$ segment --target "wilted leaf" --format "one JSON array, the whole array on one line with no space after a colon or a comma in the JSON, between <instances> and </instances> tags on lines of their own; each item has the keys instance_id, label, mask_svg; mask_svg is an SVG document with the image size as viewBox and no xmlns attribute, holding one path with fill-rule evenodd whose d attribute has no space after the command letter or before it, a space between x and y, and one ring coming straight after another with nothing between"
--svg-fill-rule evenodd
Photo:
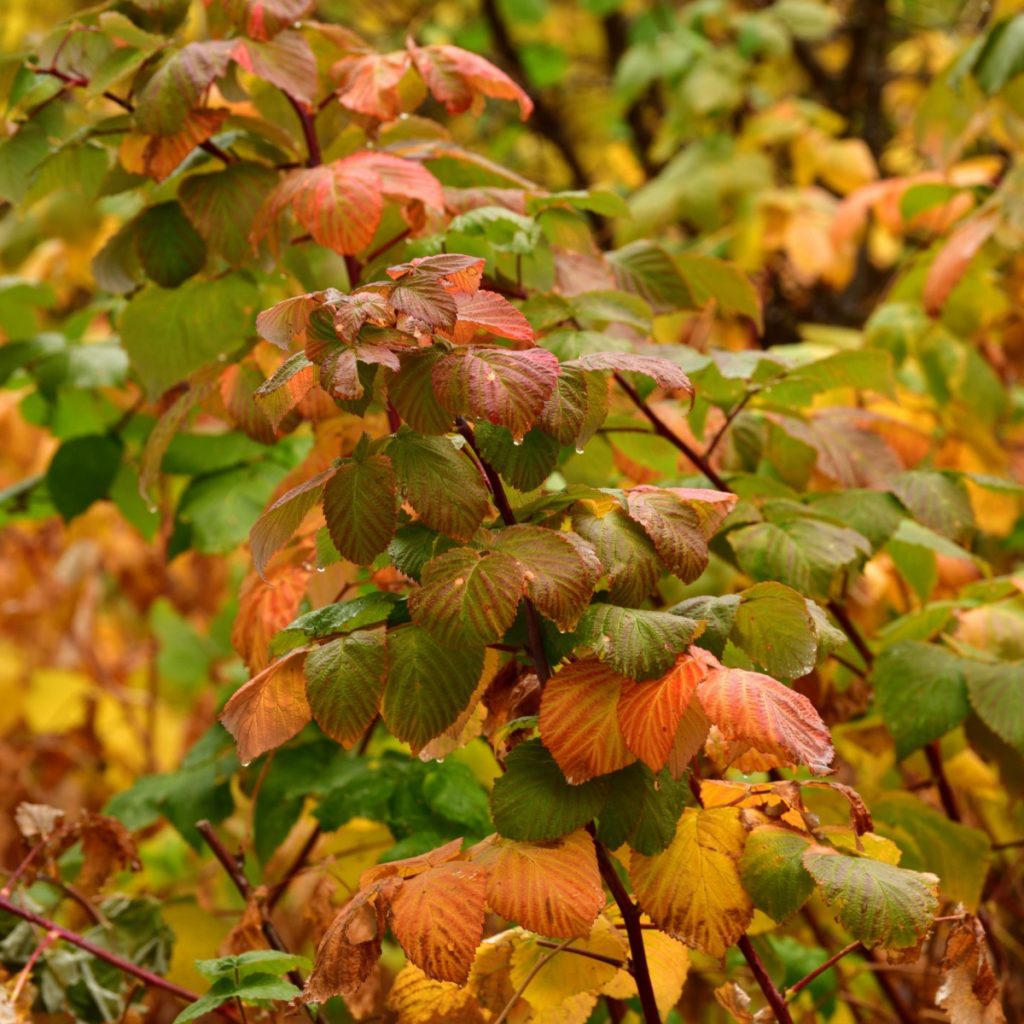
<instances>
[{"instance_id":1,"label":"wilted leaf","mask_svg":"<svg viewBox=\"0 0 1024 1024\"><path fill-rule=\"evenodd\" d=\"M948 1012L951 1024L1005 1024L1006 1019L1001 1003L1000 983L994 970L983 927L976 917L969 915L955 923L950 931L942 964L943 980L936 997L936 1003Z\"/></svg>"}]
</instances>

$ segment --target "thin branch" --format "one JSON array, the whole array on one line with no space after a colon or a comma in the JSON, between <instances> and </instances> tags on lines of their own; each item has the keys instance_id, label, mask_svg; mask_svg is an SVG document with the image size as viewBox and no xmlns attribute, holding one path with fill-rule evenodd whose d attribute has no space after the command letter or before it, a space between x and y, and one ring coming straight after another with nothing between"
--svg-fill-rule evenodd
<instances>
[{"instance_id":1,"label":"thin branch","mask_svg":"<svg viewBox=\"0 0 1024 1024\"><path fill-rule=\"evenodd\" d=\"M864 638L844 607L836 601L829 601L828 608L846 634L851 643L863 660L867 669L873 665L874 655Z\"/></svg>"},{"instance_id":2,"label":"thin branch","mask_svg":"<svg viewBox=\"0 0 1024 1024\"><path fill-rule=\"evenodd\" d=\"M587 950L569 947L564 949L565 952L619 968L629 968L628 964L621 959ZM535 943L541 947L562 951L562 944L547 940L539 939Z\"/></svg>"},{"instance_id":3,"label":"thin branch","mask_svg":"<svg viewBox=\"0 0 1024 1024\"><path fill-rule=\"evenodd\" d=\"M458 417L456 423L458 431L465 440L475 456L484 473L491 491L494 502L504 523L508 526L516 525L517 519L507 497L499 474L482 456L477 445L475 435L472 428L462 417ZM551 676L551 670L544 645L540 619L533 602L528 599L524 603L524 613L527 627L529 651L539 683L543 687Z\"/></svg>"},{"instance_id":4,"label":"thin branch","mask_svg":"<svg viewBox=\"0 0 1024 1024\"><path fill-rule=\"evenodd\" d=\"M307 859L322 834L322 825L318 822L309 835L293 861L276 884L272 888L266 902L267 912L272 911L283 895L292 881L303 869Z\"/></svg>"},{"instance_id":5,"label":"thin branch","mask_svg":"<svg viewBox=\"0 0 1024 1024\"><path fill-rule=\"evenodd\" d=\"M668 426L620 373L616 372L613 377L634 404L653 426L655 433L662 437L683 453L692 464L719 490L727 492L731 489L701 454L694 449Z\"/></svg>"},{"instance_id":6,"label":"thin branch","mask_svg":"<svg viewBox=\"0 0 1024 1024\"><path fill-rule=\"evenodd\" d=\"M725 421L713 437L704 452L704 458L709 460L712 455L739 414L756 394L758 389L753 389L746 392L742 398L736 403L727 415Z\"/></svg>"},{"instance_id":7,"label":"thin branch","mask_svg":"<svg viewBox=\"0 0 1024 1024\"><path fill-rule=\"evenodd\" d=\"M231 854L221 842L209 821L201 820L195 826L217 859L225 870L240 895L248 903L252 897L252 888L242 869L239 859ZM272 948L284 953L289 952L272 922L260 906L261 927L265 938ZM304 987L304 981L297 970L288 971L287 978L300 989ZM313 1023L316 1019L309 1007L304 1005L305 1013Z\"/></svg>"},{"instance_id":8,"label":"thin branch","mask_svg":"<svg viewBox=\"0 0 1024 1024\"><path fill-rule=\"evenodd\" d=\"M11 895L16 884L33 861L47 845L47 839L44 839L31 848L25 857L9 875L4 885L0 890L0 898L5 898Z\"/></svg>"},{"instance_id":9,"label":"thin branch","mask_svg":"<svg viewBox=\"0 0 1024 1024\"><path fill-rule=\"evenodd\" d=\"M397 235L377 247L364 257L363 263L368 264L396 245L405 240L411 233L412 228L407 228Z\"/></svg>"},{"instance_id":10,"label":"thin branch","mask_svg":"<svg viewBox=\"0 0 1024 1024\"><path fill-rule=\"evenodd\" d=\"M92 942L84 937L16 904L4 896L0 896L0 909L55 934L61 939L81 949L100 960L139 980L148 986L161 989L186 1002L192 1003L198 1000L200 996ZM217 1012L231 1020L236 1019L233 1013L225 1008L217 1008Z\"/></svg>"},{"instance_id":11,"label":"thin branch","mask_svg":"<svg viewBox=\"0 0 1024 1024\"><path fill-rule=\"evenodd\" d=\"M960 823L962 819L954 793L944 769L939 741L929 742L923 749L934 779L945 814L952 821Z\"/></svg>"},{"instance_id":12,"label":"thin branch","mask_svg":"<svg viewBox=\"0 0 1024 1024\"><path fill-rule=\"evenodd\" d=\"M576 939L570 938L555 946L551 951L539 958L524 980L512 995L499 1015L492 1024L504 1024L510 1013L538 973L560 952L566 949Z\"/></svg>"},{"instance_id":13,"label":"thin branch","mask_svg":"<svg viewBox=\"0 0 1024 1024\"><path fill-rule=\"evenodd\" d=\"M31 975L33 969L40 957L50 945L60 937L59 932L52 929L47 931L45 937L35 948L17 977L13 988L9 996L9 1004L16 1007L18 1000Z\"/></svg>"},{"instance_id":14,"label":"thin branch","mask_svg":"<svg viewBox=\"0 0 1024 1024\"><path fill-rule=\"evenodd\" d=\"M764 966L752 944L748 935L743 935L737 945L747 961L759 986L774 1014L778 1024L794 1024L791 1014L782 994L775 985Z\"/></svg>"},{"instance_id":15,"label":"thin branch","mask_svg":"<svg viewBox=\"0 0 1024 1024\"><path fill-rule=\"evenodd\" d=\"M299 119L308 154L307 167L316 167L322 163L322 155L315 127L315 115L305 108L301 102L287 91L283 93Z\"/></svg>"},{"instance_id":16,"label":"thin branch","mask_svg":"<svg viewBox=\"0 0 1024 1024\"><path fill-rule=\"evenodd\" d=\"M647 960L639 909L631 898L618 874L604 845L595 838L595 847L601 875L620 911L626 931L630 949L631 969L637 988L645 1024L660 1024L660 1016L655 998L649 966Z\"/></svg>"},{"instance_id":17,"label":"thin branch","mask_svg":"<svg viewBox=\"0 0 1024 1024\"><path fill-rule=\"evenodd\" d=\"M844 957L858 949L862 944L858 941L851 943L830 957L820 965L784 991L785 1000L789 1001L818 977L833 966Z\"/></svg>"}]
</instances>

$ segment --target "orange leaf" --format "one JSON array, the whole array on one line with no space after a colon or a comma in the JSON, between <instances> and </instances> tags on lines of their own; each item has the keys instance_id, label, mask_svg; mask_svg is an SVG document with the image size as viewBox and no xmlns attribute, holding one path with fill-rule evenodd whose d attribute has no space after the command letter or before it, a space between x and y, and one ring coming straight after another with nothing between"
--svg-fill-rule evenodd
<instances>
[{"instance_id":1,"label":"orange leaf","mask_svg":"<svg viewBox=\"0 0 1024 1024\"><path fill-rule=\"evenodd\" d=\"M619 721L627 747L656 773L668 763L681 720L696 690L697 684L707 673L702 663L689 654L682 654L669 672L660 679L641 683L628 680L623 684L618 706Z\"/></svg>"},{"instance_id":2,"label":"orange leaf","mask_svg":"<svg viewBox=\"0 0 1024 1024\"><path fill-rule=\"evenodd\" d=\"M251 672L261 672L269 663L269 644L274 635L290 623L296 616L312 572L296 561L295 554L289 551L287 560L282 556L273 560L264 579L254 572L247 575L242 584L239 600L239 610L234 623L231 638L232 645L242 658ZM308 552L302 551L299 555L304 562Z\"/></svg>"},{"instance_id":3,"label":"orange leaf","mask_svg":"<svg viewBox=\"0 0 1024 1024\"><path fill-rule=\"evenodd\" d=\"M469 852L473 862L488 867L487 904L495 913L541 935L560 938L587 937L606 901L591 836L582 829L553 841L533 843L514 841L491 836Z\"/></svg>"},{"instance_id":4,"label":"orange leaf","mask_svg":"<svg viewBox=\"0 0 1024 1024\"><path fill-rule=\"evenodd\" d=\"M385 930L385 904L398 883L392 882L366 891L360 891L342 907L323 936L317 948L313 971L307 981L302 997L303 1002L322 1003L334 996L354 994L369 975L381 956L381 943Z\"/></svg>"},{"instance_id":5,"label":"orange leaf","mask_svg":"<svg viewBox=\"0 0 1024 1024\"><path fill-rule=\"evenodd\" d=\"M470 296L475 294L480 285L486 261L482 258L460 254L446 254L414 258L410 262L389 267L386 274L393 279L397 280L417 270L436 275L445 291L455 295L460 294Z\"/></svg>"},{"instance_id":6,"label":"orange leaf","mask_svg":"<svg viewBox=\"0 0 1024 1024\"><path fill-rule=\"evenodd\" d=\"M410 40L407 45L415 66L435 98L444 103L448 113L460 113L482 106L481 97L513 100L518 103L522 121L532 113L533 102L524 90L503 72L482 57L457 47L449 45L418 46Z\"/></svg>"},{"instance_id":7,"label":"orange leaf","mask_svg":"<svg viewBox=\"0 0 1024 1024\"><path fill-rule=\"evenodd\" d=\"M469 976L476 949L483 937L487 876L487 869L462 861L453 861L436 867L403 882L391 906L391 929L411 961L433 979L464 984Z\"/></svg>"},{"instance_id":8,"label":"orange leaf","mask_svg":"<svg viewBox=\"0 0 1024 1024\"><path fill-rule=\"evenodd\" d=\"M784 765L805 764L818 774L828 774L834 754L829 731L811 703L806 697L764 674L737 669L722 668L712 672L699 685L698 694L704 710L726 739L749 744L755 751L772 756Z\"/></svg>"},{"instance_id":9,"label":"orange leaf","mask_svg":"<svg viewBox=\"0 0 1024 1024\"><path fill-rule=\"evenodd\" d=\"M541 701L540 714L540 731L542 740L571 784L580 784L596 776L612 772L634 761L619 725L617 707L624 679L597 659L569 663L548 682Z\"/></svg>"},{"instance_id":10,"label":"orange leaf","mask_svg":"<svg viewBox=\"0 0 1024 1024\"><path fill-rule=\"evenodd\" d=\"M699 695L695 692L679 721L667 762L667 766L674 779L681 779L689 767L690 761L699 751L707 739L711 724L700 702Z\"/></svg>"},{"instance_id":11,"label":"orange leaf","mask_svg":"<svg viewBox=\"0 0 1024 1024\"><path fill-rule=\"evenodd\" d=\"M925 310L932 316L938 315L950 294L966 272L969 264L995 230L997 222L994 212L966 220L953 232L933 262L926 277L922 295Z\"/></svg>"},{"instance_id":12,"label":"orange leaf","mask_svg":"<svg viewBox=\"0 0 1024 1024\"><path fill-rule=\"evenodd\" d=\"M196 109L187 114L181 131L171 135L127 135L122 141L119 151L119 155L122 166L131 173L145 175L159 182L167 178L194 149L211 138L219 129L228 116L228 110Z\"/></svg>"},{"instance_id":13,"label":"orange leaf","mask_svg":"<svg viewBox=\"0 0 1024 1024\"><path fill-rule=\"evenodd\" d=\"M408 879L461 857L462 839L455 839L446 844L423 854L384 863L368 869L361 876L360 887L366 889L374 883L389 878Z\"/></svg>"},{"instance_id":14,"label":"orange leaf","mask_svg":"<svg viewBox=\"0 0 1024 1024\"><path fill-rule=\"evenodd\" d=\"M240 762L245 765L265 752L279 746L297 734L312 719L305 693L305 681L302 667L305 650L301 648L283 657L243 685L228 701L220 716L220 721L235 738Z\"/></svg>"}]
</instances>

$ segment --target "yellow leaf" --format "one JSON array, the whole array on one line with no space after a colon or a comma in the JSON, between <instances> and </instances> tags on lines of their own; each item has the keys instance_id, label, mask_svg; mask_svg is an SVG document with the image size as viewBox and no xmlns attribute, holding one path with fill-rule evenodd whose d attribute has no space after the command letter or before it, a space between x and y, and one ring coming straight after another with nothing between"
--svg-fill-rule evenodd
<instances>
[{"instance_id":1,"label":"yellow leaf","mask_svg":"<svg viewBox=\"0 0 1024 1024\"><path fill-rule=\"evenodd\" d=\"M484 1024L488 1017L477 1004L471 991L451 983L432 980L413 964L407 964L397 975L388 997L388 1006L396 1015L398 1024Z\"/></svg>"},{"instance_id":2,"label":"yellow leaf","mask_svg":"<svg viewBox=\"0 0 1024 1024\"><path fill-rule=\"evenodd\" d=\"M654 856L646 856L633 852L630 864L630 874L639 903L659 928L689 945L720 959L743 934L753 915L753 904L741 884L737 864L744 847L747 833L738 808L721 807L704 810L687 809L678 823L675 837L666 850Z\"/></svg>"},{"instance_id":3,"label":"yellow leaf","mask_svg":"<svg viewBox=\"0 0 1024 1024\"><path fill-rule=\"evenodd\" d=\"M666 1018L681 996L690 965L689 951L683 944L663 932L646 928L643 933L644 947L660 1017ZM615 999L628 999L637 996L637 986L631 972L622 968L601 992Z\"/></svg>"},{"instance_id":4,"label":"yellow leaf","mask_svg":"<svg viewBox=\"0 0 1024 1024\"><path fill-rule=\"evenodd\" d=\"M834 847L859 853L873 859L892 865L898 865L902 854L901 849L891 840L871 832L865 833L857 837L850 826L826 826L821 829L821 834L826 835Z\"/></svg>"},{"instance_id":5,"label":"yellow leaf","mask_svg":"<svg viewBox=\"0 0 1024 1024\"><path fill-rule=\"evenodd\" d=\"M86 719L88 699L94 685L90 678L79 672L53 668L41 668L32 673L23 709L24 716L30 731L36 734L61 734L82 725Z\"/></svg>"},{"instance_id":6,"label":"yellow leaf","mask_svg":"<svg viewBox=\"0 0 1024 1024\"><path fill-rule=\"evenodd\" d=\"M594 995L617 974L618 967L564 950L546 961L529 982L522 995L537 1014L544 1014L564 1006L571 1007L573 1013L587 1001L580 996L588 997L592 1007ZM592 952L624 961L629 953L625 940L607 918L600 917L587 939L573 941L572 948ZM551 953L552 949L539 945L542 940L522 932L523 940L513 951L511 963L511 982L517 989L526 982L539 963Z\"/></svg>"}]
</instances>

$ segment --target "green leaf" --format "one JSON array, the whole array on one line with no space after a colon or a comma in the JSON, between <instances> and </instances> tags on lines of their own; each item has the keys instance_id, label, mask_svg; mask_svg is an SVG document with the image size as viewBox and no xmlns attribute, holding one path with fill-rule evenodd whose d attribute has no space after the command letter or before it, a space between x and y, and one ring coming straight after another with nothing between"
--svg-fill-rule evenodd
<instances>
[{"instance_id":1,"label":"green leaf","mask_svg":"<svg viewBox=\"0 0 1024 1024\"><path fill-rule=\"evenodd\" d=\"M447 434L453 427L453 415L442 406L435 394L433 384L433 370L444 357L440 348L432 347L414 353L404 354L400 357L401 369L388 381L388 394L392 403L404 421L417 432L424 434Z\"/></svg>"},{"instance_id":2,"label":"green leaf","mask_svg":"<svg viewBox=\"0 0 1024 1024\"><path fill-rule=\"evenodd\" d=\"M806 600L794 590L780 583L766 582L753 586L742 592L730 639L770 675L777 678L794 679L808 674L816 665L818 643L813 621Z\"/></svg>"},{"instance_id":3,"label":"green leaf","mask_svg":"<svg viewBox=\"0 0 1024 1024\"><path fill-rule=\"evenodd\" d=\"M610 790L607 802L601 811L598 826L598 838L611 849L617 849L627 842L631 848L644 855L653 855L665 849L673 839L680 814L687 802L689 789L686 781L674 779L667 769L656 775L650 768L640 762L635 763L607 776Z\"/></svg>"},{"instance_id":4,"label":"green leaf","mask_svg":"<svg viewBox=\"0 0 1024 1024\"><path fill-rule=\"evenodd\" d=\"M702 627L700 623L671 613L619 607L607 604L594 604L589 607L581 619L576 634L578 643L593 649L598 658L626 677L639 681L663 675L700 632Z\"/></svg>"},{"instance_id":5,"label":"green leaf","mask_svg":"<svg viewBox=\"0 0 1024 1024\"><path fill-rule=\"evenodd\" d=\"M683 309L696 309L701 305L684 279L676 263L664 248L657 244L646 240L638 240L607 254L607 259L612 268L619 286L625 290L636 294L648 302L657 314Z\"/></svg>"},{"instance_id":6,"label":"green leaf","mask_svg":"<svg viewBox=\"0 0 1024 1024\"><path fill-rule=\"evenodd\" d=\"M484 647L465 644L454 650L443 646L419 625L411 624L388 632L388 679L382 703L382 716L390 731L398 738L419 749L452 725L467 706L476 687L483 668Z\"/></svg>"},{"instance_id":7,"label":"green leaf","mask_svg":"<svg viewBox=\"0 0 1024 1024\"><path fill-rule=\"evenodd\" d=\"M178 190L179 199L189 219L212 251L223 258L234 268L252 261L254 253L249 237L250 228L265 199L277 181L277 175L266 165L241 161L211 173L194 174L184 179Z\"/></svg>"},{"instance_id":8,"label":"green leaf","mask_svg":"<svg viewBox=\"0 0 1024 1024\"><path fill-rule=\"evenodd\" d=\"M460 540L470 540L490 508L489 492L474 461L458 448L449 438L424 436L403 427L389 443L386 450L393 464L399 490L426 526Z\"/></svg>"},{"instance_id":9,"label":"green leaf","mask_svg":"<svg viewBox=\"0 0 1024 1024\"><path fill-rule=\"evenodd\" d=\"M213 281L193 280L174 290L165 290L155 286L146 287L128 303L120 320L120 330L123 343L150 397L154 398L217 356L230 354L252 331L253 316L258 304L256 287L248 278L230 274Z\"/></svg>"},{"instance_id":10,"label":"green leaf","mask_svg":"<svg viewBox=\"0 0 1024 1024\"><path fill-rule=\"evenodd\" d=\"M809 597L828 599L840 573L850 573L871 555L870 544L859 533L824 520L782 508L771 514L771 520L742 527L729 532L727 538L741 568L754 579L760 581L780 581ZM787 503L777 502L776 507Z\"/></svg>"},{"instance_id":11,"label":"green leaf","mask_svg":"<svg viewBox=\"0 0 1024 1024\"><path fill-rule=\"evenodd\" d=\"M747 316L752 320L760 332L764 330L761 297L749 277L738 265L722 260L690 253L683 253L675 257L676 265L698 306L703 307L713 300L724 314Z\"/></svg>"},{"instance_id":12,"label":"green leaf","mask_svg":"<svg viewBox=\"0 0 1024 1024\"><path fill-rule=\"evenodd\" d=\"M519 491L527 492L541 486L557 465L560 447L557 440L538 429L529 430L520 442L516 442L508 429L480 420L476 426L476 438L482 457L506 480Z\"/></svg>"},{"instance_id":13,"label":"green leaf","mask_svg":"<svg viewBox=\"0 0 1024 1024\"><path fill-rule=\"evenodd\" d=\"M812 507L830 518L838 521L865 537L871 544L872 550L876 551L887 543L899 527L906 514L899 501L891 494L885 492L858 488L811 496Z\"/></svg>"},{"instance_id":14,"label":"green leaf","mask_svg":"<svg viewBox=\"0 0 1024 1024\"><path fill-rule=\"evenodd\" d=\"M934 875L910 871L864 857L843 855L821 846L810 846L803 855L803 864L820 887L823 900L836 912L837 920L869 949L879 945L889 949L912 948L922 939L930 926L938 906L938 879Z\"/></svg>"},{"instance_id":15,"label":"green leaf","mask_svg":"<svg viewBox=\"0 0 1024 1024\"><path fill-rule=\"evenodd\" d=\"M463 547L445 552L426 565L422 572L421 587L410 595L408 605L413 621L427 630L441 643L454 647L468 642L486 645L501 638L514 621L517 607L526 590L526 571L521 563L509 555L497 551L490 553Z\"/></svg>"},{"instance_id":16,"label":"green leaf","mask_svg":"<svg viewBox=\"0 0 1024 1024\"><path fill-rule=\"evenodd\" d=\"M357 631L318 647L308 655L305 662L306 694L315 722L328 737L349 748L361 738L377 714L387 672L385 634L383 630Z\"/></svg>"},{"instance_id":17,"label":"green leaf","mask_svg":"<svg viewBox=\"0 0 1024 1024\"><path fill-rule=\"evenodd\" d=\"M441 405L453 414L482 419L507 427L517 441L522 439L536 421L555 389L560 369L557 357L543 348L516 350L496 348L466 347L453 350L436 363L432 372L434 392Z\"/></svg>"},{"instance_id":18,"label":"green leaf","mask_svg":"<svg viewBox=\"0 0 1024 1024\"><path fill-rule=\"evenodd\" d=\"M604 421L608 411L609 398L605 375L598 371L587 371L578 366L563 365L556 388L542 411L537 425L562 445L574 447L580 454L585 445L594 435Z\"/></svg>"},{"instance_id":19,"label":"green leaf","mask_svg":"<svg viewBox=\"0 0 1024 1024\"><path fill-rule=\"evenodd\" d=\"M324 513L329 534L340 554L351 561L365 565L386 549L395 531L397 518L395 473L390 459L385 455L373 455L363 459L355 458L342 463L324 487Z\"/></svg>"},{"instance_id":20,"label":"green leaf","mask_svg":"<svg viewBox=\"0 0 1024 1024\"><path fill-rule=\"evenodd\" d=\"M1004 741L1024 755L1024 661L987 663L969 661L965 659L962 664L967 680L967 690L971 706L986 725Z\"/></svg>"},{"instance_id":21,"label":"green leaf","mask_svg":"<svg viewBox=\"0 0 1024 1024\"><path fill-rule=\"evenodd\" d=\"M1010 80L1024 71L1024 15L1018 15L995 24L989 33L973 67L973 74L984 91L990 95L1001 91Z\"/></svg>"},{"instance_id":22,"label":"green leaf","mask_svg":"<svg viewBox=\"0 0 1024 1024\"><path fill-rule=\"evenodd\" d=\"M900 866L914 870L929 871L939 876L942 895L952 903L964 903L971 913L977 909L989 865L991 845L988 837L981 831L950 820L943 814L929 807L914 795L907 793L887 793L872 803L871 810L876 832L893 840L902 850Z\"/></svg>"},{"instance_id":23,"label":"green leaf","mask_svg":"<svg viewBox=\"0 0 1024 1024\"><path fill-rule=\"evenodd\" d=\"M196 970L209 981L215 981L223 977L243 979L255 974L274 976L280 977L293 970L309 970L310 964L306 957L270 949L248 951L244 953L212 959L195 961Z\"/></svg>"},{"instance_id":24,"label":"green leaf","mask_svg":"<svg viewBox=\"0 0 1024 1024\"><path fill-rule=\"evenodd\" d=\"M206 246L201 236L197 233L177 202L171 201L149 207L138 218L133 235L137 253L143 268L148 277L163 288L175 288L200 271L206 262Z\"/></svg>"},{"instance_id":25,"label":"green leaf","mask_svg":"<svg viewBox=\"0 0 1024 1024\"><path fill-rule=\"evenodd\" d=\"M748 837L740 863L741 878L744 886L758 908L779 923L785 922L802 907L814 890L814 880L805 868L801 858L810 845L809 838L780 826L767 825L755 829Z\"/></svg>"},{"instance_id":26,"label":"green leaf","mask_svg":"<svg viewBox=\"0 0 1024 1024\"><path fill-rule=\"evenodd\" d=\"M951 475L933 471L909 471L898 475L891 480L889 488L911 512L916 520L925 527L956 543L961 544L969 540L976 530L976 526L969 495L963 481Z\"/></svg>"},{"instance_id":27,"label":"green leaf","mask_svg":"<svg viewBox=\"0 0 1024 1024\"><path fill-rule=\"evenodd\" d=\"M902 758L951 731L970 714L964 661L943 648L919 642L903 642L887 649L875 660L873 678L879 710L895 740L897 757Z\"/></svg>"},{"instance_id":28,"label":"green leaf","mask_svg":"<svg viewBox=\"0 0 1024 1024\"><path fill-rule=\"evenodd\" d=\"M271 643L270 652L276 657L312 639L316 639L337 633L350 632L380 623L388 618L398 601L398 597L390 592L378 591L373 593L346 601L329 604L301 615L275 636Z\"/></svg>"},{"instance_id":29,"label":"green leaf","mask_svg":"<svg viewBox=\"0 0 1024 1024\"><path fill-rule=\"evenodd\" d=\"M672 572L685 582L692 582L702 574L708 563L707 533L699 510L670 491L645 486L632 488L626 495L626 507L629 516L641 526L650 538L662 560Z\"/></svg>"},{"instance_id":30,"label":"green leaf","mask_svg":"<svg viewBox=\"0 0 1024 1024\"><path fill-rule=\"evenodd\" d=\"M650 334L653 326L651 307L642 299L626 292L611 290L588 291L572 297L570 310L576 321L585 329L600 330L614 323L624 324L645 335Z\"/></svg>"},{"instance_id":31,"label":"green leaf","mask_svg":"<svg viewBox=\"0 0 1024 1024\"><path fill-rule=\"evenodd\" d=\"M661 561L653 543L641 527L631 519L617 503L604 505L588 500L580 500L572 506L572 528L594 547L597 556L609 578L609 597L613 603L628 606L639 605L650 595L662 573Z\"/></svg>"},{"instance_id":32,"label":"green leaf","mask_svg":"<svg viewBox=\"0 0 1024 1024\"><path fill-rule=\"evenodd\" d=\"M396 533L388 549L388 553L395 567L406 576L418 581L426 564L434 558L457 545L456 541L430 529L420 522L414 522L400 528Z\"/></svg>"},{"instance_id":33,"label":"green leaf","mask_svg":"<svg viewBox=\"0 0 1024 1024\"><path fill-rule=\"evenodd\" d=\"M539 740L530 740L515 747L506 758L506 772L496 780L491 793L491 812L497 832L507 838L526 841L541 841L559 838L588 823L601 812L609 793L608 775L577 785L570 785L554 760Z\"/></svg>"},{"instance_id":34,"label":"green leaf","mask_svg":"<svg viewBox=\"0 0 1024 1024\"><path fill-rule=\"evenodd\" d=\"M201 1017L227 1002L236 998L247 1002L280 1001L291 1000L302 993L294 984L270 974L250 974L237 983L232 977L222 977L212 985L208 993L180 1013L175 1019L174 1024L183 1024Z\"/></svg>"},{"instance_id":35,"label":"green leaf","mask_svg":"<svg viewBox=\"0 0 1024 1024\"><path fill-rule=\"evenodd\" d=\"M568 631L574 628L587 606L600 573L600 566L590 546L572 534L530 525L519 525L502 530L496 537L495 550L514 557L524 569L527 593L542 615L553 621L560 630Z\"/></svg>"},{"instance_id":36,"label":"green leaf","mask_svg":"<svg viewBox=\"0 0 1024 1024\"><path fill-rule=\"evenodd\" d=\"M213 80L224 75L228 67L233 42L228 40L208 40L190 43L167 56L139 94L135 110L135 120L140 130L148 134L171 135L182 130L187 114L198 105L202 95Z\"/></svg>"},{"instance_id":37,"label":"green leaf","mask_svg":"<svg viewBox=\"0 0 1024 1024\"><path fill-rule=\"evenodd\" d=\"M65 521L69 521L86 510L95 502L107 497L121 464L123 445L118 436L91 434L72 438L62 443L50 461L45 477L51 500Z\"/></svg>"},{"instance_id":38,"label":"green leaf","mask_svg":"<svg viewBox=\"0 0 1024 1024\"><path fill-rule=\"evenodd\" d=\"M672 613L703 622L704 628L699 637L699 646L709 651L719 658L723 656L726 644L729 640L739 605L740 597L736 593L718 597L700 596L683 601L671 609Z\"/></svg>"}]
</instances>

